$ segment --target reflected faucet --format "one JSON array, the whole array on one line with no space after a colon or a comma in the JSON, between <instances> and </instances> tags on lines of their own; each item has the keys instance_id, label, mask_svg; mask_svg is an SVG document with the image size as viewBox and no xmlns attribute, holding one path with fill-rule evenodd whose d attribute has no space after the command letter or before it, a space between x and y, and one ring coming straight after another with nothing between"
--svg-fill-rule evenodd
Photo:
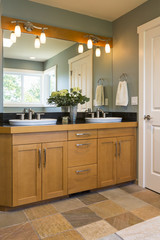
<instances>
[{"instance_id":1,"label":"reflected faucet","mask_svg":"<svg viewBox=\"0 0 160 240\"><path fill-rule=\"evenodd\" d=\"M28 114L29 118L27 119L32 120L32 115L33 117L34 111L30 108L29 108L28 112L29 116Z\"/></svg>"}]
</instances>

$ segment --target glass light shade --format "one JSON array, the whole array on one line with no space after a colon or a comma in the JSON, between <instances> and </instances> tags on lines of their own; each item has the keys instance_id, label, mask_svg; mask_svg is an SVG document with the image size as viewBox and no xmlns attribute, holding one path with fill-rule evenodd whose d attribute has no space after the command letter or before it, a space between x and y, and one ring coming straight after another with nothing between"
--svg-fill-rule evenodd
<instances>
[{"instance_id":1,"label":"glass light shade","mask_svg":"<svg viewBox=\"0 0 160 240\"><path fill-rule=\"evenodd\" d=\"M105 51L106 53L110 53L111 49L110 50L110 45L107 43L105 46Z\"/></svg>"},{"instance_id":2,"label":"glass light shade","mask_svg":"<svg viewBox=\"0 0 160 240\"><path fill-rule=\"evenodd\" d=\"M78 49L78 53L83 53L84 50L83 45L84 44L79 44Z\"/></svg>"},{"instance_id":3,"label":"glass light shade","mask_svg":"<svg viewBox=\"0 0 160 240\"><path fill-rule=\"evenodd\" d=\"M45 44L46 42L46 34L42 31L41 35L40 36L40 42L41 44Z\"/></svg>"},{"instance_id":4,"label":"glass light shade","mask_svg":"<svg viewBox=\"0 0 160 240\"><path fill-rule=\"evenodd\" d=\"M40 41L39 36L36 36L34 44L35 49L36 48L40 48Z\"/></svg>"},{"instance_id":5,"label":"glass light shade","mask_svg":"<svg viewBox=\"0 0 160 240\"><path fill-rule=\"evenodd\" d=\"M20 37L21 35L21 29L19 25L16 25L15 28L15 33L16 37Z\"/></svg>"},{"instance_id":6,"label":"glass light shade","mask_svg":"<svg viewBox=\"0 0 160 240\"><path fill-rule=\"evenodd\" d=\"M12 31L10 35L10 40L14 43L16 43L16 36L15 32Z\"/></svg>"},{"instance_id":7,"label":"glass light shade","mask_svg":"<svg viewBox=\"0 0 160 240\"><path fill-rule=\"evenodd\" d=\"M101 51L99 47L98 48L97 46L96 51L95 53L96 57L100 57L101 55Z\"/></svg>"},{"instance_id":8,"label":"glass light shade","mask_svg":"<svg viewBox=\"0 0 160 240\"><path fill-rule=\"evenodd\" d=\"M87 42L87 45L88 49L92 49L93 45L93 43L91 39L90 38Z\"/></svg>"}]
</instances>

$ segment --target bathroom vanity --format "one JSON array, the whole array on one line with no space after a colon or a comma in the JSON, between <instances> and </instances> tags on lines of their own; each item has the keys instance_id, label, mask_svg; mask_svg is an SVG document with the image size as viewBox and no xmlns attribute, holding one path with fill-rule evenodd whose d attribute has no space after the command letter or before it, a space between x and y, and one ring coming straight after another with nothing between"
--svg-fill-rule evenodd
<instances>
[{"instance_id":1,"label":"bathroom vanity","mask_svg":"<svg viewBox=\"0 0 160 240\"><path fill-rule=\"evenodd\" d=\"M105 187L125 182L131 181L136 179L136 134L137 122L121 122L119 123L76 124L60 125L37 126L7 127L0 127L0 206L7 207L13 207L49 199L87 190Z\"/></svg>"}]
</instances>

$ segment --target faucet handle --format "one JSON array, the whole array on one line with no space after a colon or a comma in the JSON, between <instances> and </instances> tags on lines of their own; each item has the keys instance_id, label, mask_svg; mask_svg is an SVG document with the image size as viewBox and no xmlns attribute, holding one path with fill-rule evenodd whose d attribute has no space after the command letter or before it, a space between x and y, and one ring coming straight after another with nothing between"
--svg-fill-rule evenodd
<instances>
[{"instance_id":1,"label":"faucet handle","mask_svg":"<svg viewBox=\"0 0 160 240\"><path fill-rule=\"evenodd\" d=\"M103 118L105 118L107 114L110 114L107 112L108 113L103 112Z\"/></svg>"},{"instance_id":2,"label":"faucet handle","mask_svg":"<svg viewBox=\"0 0 160 240\"><path fill-rule=\"evenodd\" d=\"M37 113L37 120L40 120L42 115L45 115L45 113Z\"/></svg>"},{"instance_id":3,"label":"faucet handle","mask_svg":"<svg viewBox=\"0 0 160 240\"><path fill-rule=\"evenodd\" d=\"M23 113L18 113L15 115L20 116L20 119L23 120L24 120L24 118L25 114Z\"/></svg>"}]
</instances>

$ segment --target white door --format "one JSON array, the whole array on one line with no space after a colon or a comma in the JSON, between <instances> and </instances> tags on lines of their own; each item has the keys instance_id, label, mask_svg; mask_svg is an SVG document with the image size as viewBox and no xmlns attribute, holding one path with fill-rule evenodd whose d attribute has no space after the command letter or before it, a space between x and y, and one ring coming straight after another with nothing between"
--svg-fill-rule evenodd
<instances>
[{"instance_id":1,"label":"white door","mask_svg":"<svg viewBox=\"0 0 160 240\"><path fill-rule=\"evenodd\" d=\"M160 26L158 26L146 31L145 36L145 115L149 115L145 120L145 186L150 189L151 189L160 193Z\"/></svg>"},{"instance_id":2,"label":"white door","mask_svg":"<svg viewBox=\"0 0 160 240\"><path fill-rule=\"evenodd\" d=\"M90 98L90 101L82 105L79 104L78 107L78 111L84 111L89 108L93 109L92 108L92 61L92 50L90 50L86 52L69 60L70 80L70 88L79 87L81 90L82 88L82 94L85 95Z\"/></svg>"}]
</instances>

